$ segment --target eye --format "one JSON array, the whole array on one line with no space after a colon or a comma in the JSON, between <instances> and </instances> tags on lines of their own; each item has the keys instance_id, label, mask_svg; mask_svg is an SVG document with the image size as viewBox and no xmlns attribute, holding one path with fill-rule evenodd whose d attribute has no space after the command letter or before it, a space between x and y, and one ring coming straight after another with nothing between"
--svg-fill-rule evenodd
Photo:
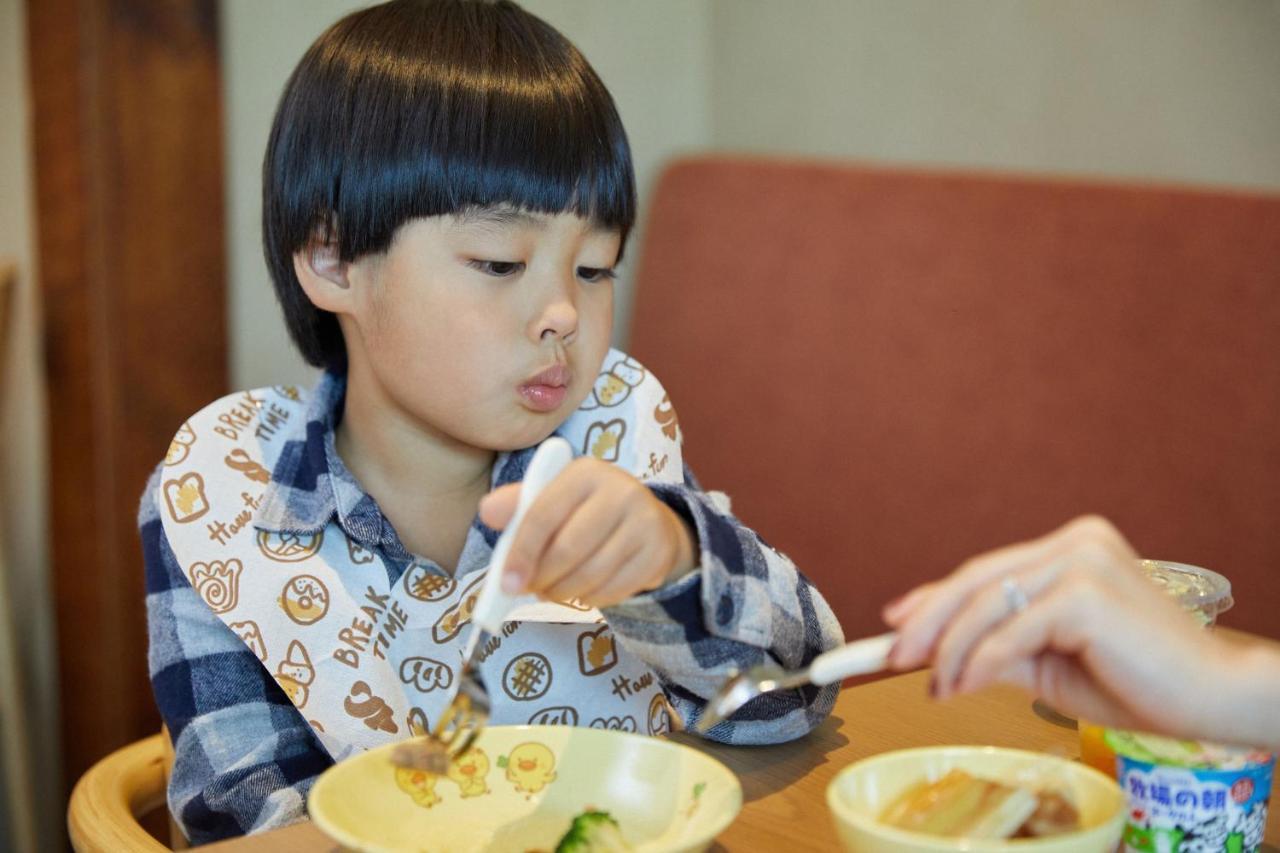
<instances>
[{"instance_id":1,"label":"eye","mask_svg":"<svg viewBox=\"0 0 1280 853\"><path fill-rule=\"evenodd\" d=\"M521 262L501 261L483 260L475 259L468 262L469 266L489 276L501 278L509 277L525 269L525 264Z\"/></svg>"},{"instance_id":2,"label":"eye","mask_svg":"<svg viewBox=\"0 0 1280 853\"><path fill-rule=\"evenodd\" d=\"M577 268L577 273L580 278L590 283L595 283L608 280L612 280L616 278L616 272L611 268L595 268L582 266Z\"/></svg>"}]
</instances>

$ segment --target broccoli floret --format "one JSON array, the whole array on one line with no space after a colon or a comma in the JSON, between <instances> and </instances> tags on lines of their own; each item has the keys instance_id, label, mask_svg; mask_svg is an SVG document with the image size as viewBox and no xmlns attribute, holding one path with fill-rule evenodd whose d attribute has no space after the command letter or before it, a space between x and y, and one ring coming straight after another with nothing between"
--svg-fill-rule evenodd
<instances>
[{"instance_id":1,"label":"broccoli floret","mask_svg":"<svg viewBox=\"0 0 1280 853\"><path fill-rule=\"evenodd\" d=\"M589 810L577 816L556 848L556 853L621 853L632 849L623 839L618 824L607 811Z\"/></svg>"}]
</instances>

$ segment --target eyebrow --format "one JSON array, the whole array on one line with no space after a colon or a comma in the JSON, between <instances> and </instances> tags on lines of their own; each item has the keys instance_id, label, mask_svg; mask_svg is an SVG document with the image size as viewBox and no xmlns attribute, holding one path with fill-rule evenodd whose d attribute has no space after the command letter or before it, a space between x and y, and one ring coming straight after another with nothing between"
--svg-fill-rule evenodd
<instances>
[{"instance_id":1,"label":"eyebrow","mask_svg":"<svg viewBox=\"0 0 1280 853\"><path fill-rule=\"evenodd\" d=\"M505 205L496 206L478 206L472 207L458 214L459 225L465 227L473 225L486 225L504 227L525 227L543 230L547 227L547 215L537 214ZM611 234L618 230L594 221L590 221L590 231L602 234Z\"/></svg>"}]
</instances>

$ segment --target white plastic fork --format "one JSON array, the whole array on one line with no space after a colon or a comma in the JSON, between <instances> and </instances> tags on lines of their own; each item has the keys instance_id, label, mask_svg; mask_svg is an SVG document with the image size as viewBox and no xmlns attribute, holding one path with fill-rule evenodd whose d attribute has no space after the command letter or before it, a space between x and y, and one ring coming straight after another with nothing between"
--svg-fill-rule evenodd
<instances>
[{"instance_id":1,"label":"white plastic fork","mask_svg":"<svg viewBox=\"0 0 1280 853\"><path fill-rule=\"evenodd\" d=\"M489 637L500 632L504 621L515 605L534 597L509 595L502 590L501 581L513 542L529 507L541 492L573 459L572 448L564 438L554 436L544 441L534 453L523 478L515 512L496 543L486 575L469 618L474 627L464 650L458 690L428 736L406 742L393 752L392 761L399 766L439 773L447 770L449 759L468 750L487 722L491 706L487 689L477 674L477 652L486 647Z\"/></svg>"}]
</instances>

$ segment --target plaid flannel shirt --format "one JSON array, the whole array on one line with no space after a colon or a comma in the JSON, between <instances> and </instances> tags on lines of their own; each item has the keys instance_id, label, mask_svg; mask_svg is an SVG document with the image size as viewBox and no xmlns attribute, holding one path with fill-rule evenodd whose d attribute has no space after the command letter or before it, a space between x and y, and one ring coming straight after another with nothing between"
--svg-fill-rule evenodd
<instances>
[{"instance_id":1,"label":"plaid flannel shirt","mask_svg":"<svg viewBox=\"0 0 1280 853\"><path fill-rule=\"evenodd\" d=\"M142 498L139 519L146 574L150 677L159 709L173 740L175 753L168 794L171 813L194 844L287 825L305 817L305 799L312 783L333 762L307 723L257 657L202 601L179 565L164 532L158 506L161 468L157 468ZM654 492L696 531L700 568L676 582L603 611L619 642L658 674L669 701L687 724L693 723L729 672L769 661L793 669L843 642L841 628L825 601L793 564L729 514L723 496L703 493L686 467L684 485L650 485ZM375 501L361 487L336 453L334 431L345 398L345 377L324 373L309 402L305 433L286 444L253 524L277 532L315 532L335 519L348 536L381 557L393 582L416 558L408 552ZM710 731L710 739L735 744L777 743L805 735L831 712L839 687L835 685L762 695ZM475 519L455 574L459 577L486 567L498 534ZM533 450L500 455L492 476L494 486L520 480Z\"/></svg>"}]
</instances>

